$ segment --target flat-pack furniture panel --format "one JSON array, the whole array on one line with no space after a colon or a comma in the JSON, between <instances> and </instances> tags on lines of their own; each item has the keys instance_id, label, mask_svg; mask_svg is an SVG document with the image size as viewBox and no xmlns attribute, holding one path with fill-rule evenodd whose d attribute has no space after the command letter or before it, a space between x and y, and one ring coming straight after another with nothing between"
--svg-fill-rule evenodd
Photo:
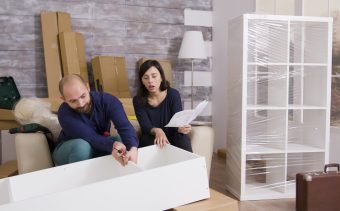
<instances>
[{"instance_id":1,"label":"flat-pack furniture panel","mask_svg":"<svg viewBox=\"0 0 340 211\"><path fill-rule=\"evenodd\" d=\"M209 188L206 169L206 165L203 157L185 151L170 145L162 149L156 146L152 146L139 149L138 165L130 162L127 166L123 167L118 164L111 155L43 170L16 176L0 180L0 210L105 210L163 210L200 200L205 199L209 197Z\"/></svg>"}]
</instances>

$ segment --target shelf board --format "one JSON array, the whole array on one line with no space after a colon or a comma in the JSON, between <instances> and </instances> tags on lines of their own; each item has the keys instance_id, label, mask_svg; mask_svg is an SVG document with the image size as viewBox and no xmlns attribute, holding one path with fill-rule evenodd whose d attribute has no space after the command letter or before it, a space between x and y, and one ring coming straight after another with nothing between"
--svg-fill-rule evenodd
<instances>
[{"instance_id":1,"label":"shelf board","mask_svg":"<svg viewBox=\"0 0 340 211\"><path fill-rule=\"evenodd\" d=\"M279 62L248 62L248 65L251 66L287 66L288 64L289 63Z\"/></svg>"},{"instance_id":2,"label":"shelf board","mask_svg":"<svg viewBox=\"0 0 340 211\"><path fill-rule=\"evenodd\" d=\"M286 191L284 191L288 194L295 194L296 189L296 185L295 180L293 181L287 181L286 186Z\"/></svg>"},{"instance_id":3,"label":"shelf board","mask_svg":"<svg viewBox=\"0 0 340 211\"><path fill-rule=\"evenodd\" d=\"M302 105L294 104L290 104L286 107L287 106L283 106L265 105L247 105L247 110L285 110L287 109L292 110L296 109L297 110L303 109L304 110L325 110L328 108L324 106Z\"/></svg>"},{"instance_id":4,"label":"shelf board","mask_svg":"<svg viewBox=\"0 0 340 211\"><path fill-rule=\"evenodd\" d=\"M287 153L296 153L313 152L325 152L325 150L321 148L315 147L309 145L290 143L289 142L288 147Z\"/></svg>"},{"instance_id":5,"label":"shelf board","mask_svg":"<svg viewBox=\"0 0 340 211\"><path fill-rule=\"evenodd\" d=\"M305 105L291 104L289 104L288 107L288 109L302 109L306 110L311 109L326 110L328 108L324 106Z\"/></svg>"},{"instance_id":6,"label":"shelf board","mask_svg":"<svg viewBox=\"0 0 340 211\"><path fill-rule=\"evenodd\" d=\"M276 62L248 62L248 65L251 66L316 66L321 67L323 66L325 67L329 66L325 63L292 63Z\"/></svg>"},{"instance_id":7,"label":"shelf board","mask_svg":"<svg viewBox=\"0 0 340 211\"><path fill-rule=\"evenodd\" d=\"M280 106L266 105L247 105L247 110L284 110L288 108L284 106Z\"/></svg>"},{"instance_id":8,"label":"shelf board","mask_svg":"<svg viewBox=\"0 0 340 211\"><path fill-rule=\"evenodd\" d=\"M254 146L248 145L246 150L246 154L248 155L255 154L274 154L285 153L285 150L271 147L263 146ZM288 153L296 153L315 152L325 152L325 150L321 148L315 147L309 145L297 144L293 143L295 144L288 144L287 154Z\"/></svg>"},{"instance_id":9,"label":"shelf board","mask_svg":"<svg viewBox=\"0 0 340 211\"><path fill-rule=\"evenodd\" d=\"M278 15L258 14L253 13L249 14L244 14L241 16L245 19L253 20L258 21L258 20L281 21L285 21L288 25L288 21L293 23L296 22L300 23L303 22L303 23L310 22L317 22L320 24L325 23L332 22L332 19L328 17L322 17L302 16L292 16Z\"/></svg>"},{"instance_id":10,"label":"shelf board","mask_svg":"<svg viewBox=\"0 0 340 211\"><path fill-rule=\"evenodd\" d=\"M329 66L325 63L289 63L290 66L320 66L318 67L322 66L326 67Z\"/></svg>"},{"instance_id":11,"label":"shelf board","mask_svg":"<svg viewBox=\"0 0 340 211\"><path fill-rule=\"evenodd\" d=\"M275 154L284 153L286 152L282 149L275 148L271 147L263 146L254 146L248 145L246 150L246 154L248 155L255 154Z\"/></svg>"},{"instance_id":12,"label":"shelf board","mask_svg":"<svg viewBox=\"0 0 340 211\"><path fill-rule=\"evenodd\" d=\"M291 194L287 195L282 191L276 190L282 188L283 184L278 184L277 187L273 188L274 187L265 187L269 185L265 183L253 183L249 184L246 184L245 189L244 200L249 200L264 199L268 199L287 198L293 198L295 194L293 195Z\"/></svg>"}]
</instances>

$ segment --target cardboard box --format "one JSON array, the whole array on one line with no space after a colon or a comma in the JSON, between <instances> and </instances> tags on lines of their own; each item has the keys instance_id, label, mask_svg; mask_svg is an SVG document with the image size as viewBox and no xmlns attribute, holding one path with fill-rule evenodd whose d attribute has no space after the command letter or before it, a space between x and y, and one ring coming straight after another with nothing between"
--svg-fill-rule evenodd
<instances>
[{"instance_id":1,"label":"cardboard box","mask_svg":"<svg viewBox=\"0 0 340 211\"><path fill-rule=\"evenodd\" d=\"M119 98L119 99L122 103L126 114L127 116L133 118L131 117L135 116L135 113L133 105L132 98Z\"/></svg>"},{"instance_id":2,"label":"cardboard box","mask_svg":"<svg viewBox=\"0 0 340 211\"><path fill-rule=\"evenodd\" d=\"M19 127L20 125L19 123L14 120L0 120L0 130L7 130L15 127Z\"/></svg>"},{"instance_id":3,"label":"cardboard box","mask_svg":"<svg viewBox=\"0 0 340 211\"><path fill-rule=\"evenodd\" d=\"M162 67L163 68L166 80L168 80L170 83L171 85L173 82L173 77L172 70L171 61L169 60L153 59L158 61ZM138 67L139 67L146 61L150 59L151 58L141 58L138 62Z\"/></svg>"},{"instance_id":4,"label":"cardboard box","mask_svg":"<svg viewBox=\"0 0 340 211\"><path fill-rule=\"evenodd\" d=\"M102 157L34 172L11 177L0 180L0 210L4 211L13 210L57 211L62 210L80 210L85 211L90 210L164 210L210 197L205 158L169 145L162 149L154 145L139 149L138 165L130 162L127 166L123 167L110 155Z\"/></svg>"},{"instance_id":5,"label":"cardboard box","mask_svg":"<svg viewBox=\"0 0 340 211\"><path fill-rule=\"evenodd\" d=\"M92 61L92 66L94 78L95 86L97 91L104 91L110 93L115 96L121 98L131 98L128 82L128 78L125 63L125 59L126 58L122 57L102 56L98 56L94 58L93 57Z\"/></svg>"},{"instance_id":6,"label":"cardboard box","mask_svg":"<svg viewBox=\"0 0 340 211\"><path fill-rule=\"evenodd\" d=\"M62 77L62 71L61 60L59 52L58 33L61 31L71 31L71 22L70 15L67 13L46 11L41 13L41 20L42 36L44 52L45 68L47 79L48 97L60 97L58 86L59 82Z\"/></svg>"},{"instance_id":7,"label":"cardboard box","mask_svg":"<svg viewBox=\"0 0 340 211\"><path fill-rule=\"evenodd\" d=\"M61 65L60 61L58 41L57 37L58 33L57 14L54 12L41 12L41 20L42 34L44 53L45 63L45 67L47 79L47 83L48 93L49 97L56 97L60 96L58 89L58 85L59 81L62 77Z\"/></svg>"},{"instance_id":8,"label":"cardboard box","mask_svg":"<svg viewBox=\"0 0 340 211\"><path fill-rule=\"evenodd\" d=\"M83 78L84 80L88 82L89 80L88 76L88 72L86 56L85 43L83 35L79 33L77 33L76 36L76 42L78 58L79 66L80 70L80 74Z\"/></svg>"},{"instance_id":9,"label":"cardboard box","mask_svg":"<svg viewBox=\"0 0 340 211\"><path fill-rule=\"evenodd\" d=\"M88 82L88 76L85 51L84 42L84 40L82 34L75 32L60 32L59 35L60 50L62 62L63 75L76 74L77 74L81 75L86 82Z\"/></svg>"},{"instance_id":10,"label":"cardboard box","mask_svg":"<svg viewBox=\"0 0 340 211\"><path fill-rule=\"evenodd\" d=\"M0 109L0 120L15 120L15 118L12 110L2 109Z\"/></svg>"},{"instance_id":11,"label":"cardboard box","mask_svg":"<svg viewBox=\"0 0 340 211\"><path fill-rule=\"evenodd\" d=\"M60 33L63 32L67 32L72 31L71 21L71 17L69 13L61 12L57 12L58 29L59 34Z\"/></svg>"},{"instance_id":12,"label":"cardboard box","mask_svg":"<svg viewBox=\"0 0 340 211\"><path fill-rule=\"evenodd\" d=\"M238 205L238 201L234 199L216 191L212 189L210 189L210 197L211 198L200 201L185 205L172 209L172 211L238 211L239 209Z\"/></svg>"},{"instance_id":13,"label":"cardboard box","mask_svg":"<svg viewBox=\"0 0 340 211\"><path fill-rule=\"evenodd\" d=\"M17 175L18 173L17 161L15 160L11 160L13 161L8 161L1 165L0 166L0 179L3 178L5 178L11 176Z\"/></svg>"}]
</instances>

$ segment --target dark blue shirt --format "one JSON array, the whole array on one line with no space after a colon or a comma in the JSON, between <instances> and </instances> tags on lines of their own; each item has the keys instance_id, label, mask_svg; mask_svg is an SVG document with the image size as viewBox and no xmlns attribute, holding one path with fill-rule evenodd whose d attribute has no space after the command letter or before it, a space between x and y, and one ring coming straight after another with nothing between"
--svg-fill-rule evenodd
<instances>
[{"instance_id":1,"label":"dark blue shirt","mask_svg":"<svg viewBox=\"0 0 340 211\"><path fill-rule=\"evenodd\" d=\"M81 114L75 111L66 103L62 103L58 111L58 117L62 130L58 138L57 144L72 139L80 138L86 140L94 149L110 153L112 152L114 141L104 135L104 134L110 132L111 122L112 121L120 136L123 142L126 146L128 150L133 146L138 147L138 140L135 131L133 127L127 118L121 102L115 97L109 94L101 92L90 92L92 103L92 112L90 115L86 114Z\"/></svg>"},{"instance_id":2,"label":"dark blue shirt","mask_svg":"<svg viewBox=\"0 0 340 211\"><path fill-rule=\"evenodd\" d=\"M141 127L142 133L147 134L151 134L150 132L152 128L162 128L168 138L170 138L177 132L178 128L174 128L164 127L170 120L174 114L182 110L181 98L179 93L176 89L168 88L166 97L156 108L148 104L143 104L136 95L133 99L133 103L137 119Z\"/></svg>"}]
</instances>

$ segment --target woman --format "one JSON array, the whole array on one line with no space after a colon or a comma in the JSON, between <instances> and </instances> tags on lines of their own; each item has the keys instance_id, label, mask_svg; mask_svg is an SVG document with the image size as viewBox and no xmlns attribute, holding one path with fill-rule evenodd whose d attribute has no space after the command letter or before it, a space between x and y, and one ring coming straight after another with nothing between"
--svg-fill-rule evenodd
<instances>
[{"instance_id":1,"label":"woman","mask_svg":"<svg viewBox=\"0 0 340 211\"><path fill-rule=\"evenodd\" d=\"M191 142L188 134L191 130L191 126L187 125L177 128L164 127L170 120L175 113L181 111L182 107L180 95L178 91L170 87L169 83L165 78L164 72L160 64L155 60L147 60L141 65L138 76L139 84L137 95L133 99L133 103L136 115L142 131L142 135L140 140L139 147L149 146L155 144L162 147L166 144L170 144L188 151L192 152Z\"/></svg>"}]
</instances>

